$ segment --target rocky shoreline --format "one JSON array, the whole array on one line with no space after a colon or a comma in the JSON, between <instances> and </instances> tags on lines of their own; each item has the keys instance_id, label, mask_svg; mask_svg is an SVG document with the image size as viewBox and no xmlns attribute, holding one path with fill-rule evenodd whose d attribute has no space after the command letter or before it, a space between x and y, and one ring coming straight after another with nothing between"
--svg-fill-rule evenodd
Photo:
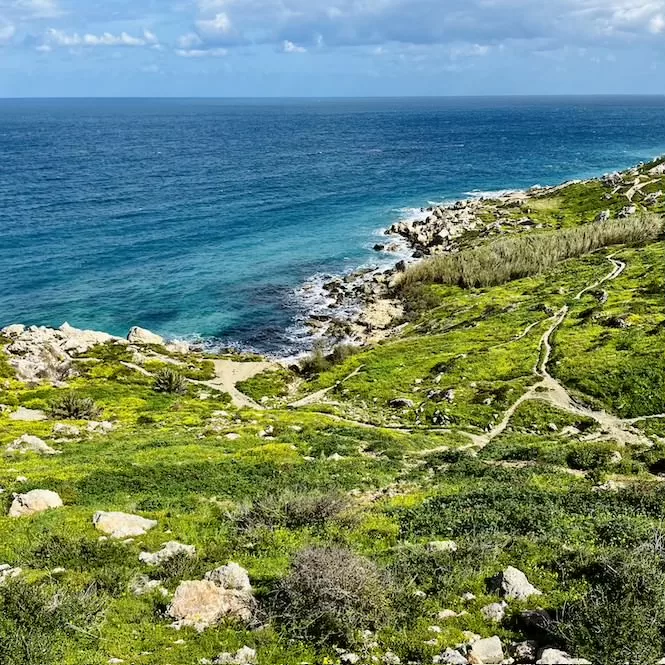
<instances>
[{"instance_id":1,"label":"rocky shoreline","mask_svg":"<svg viewBox=\"0 0 665 665\"><path fill-rule=\"evenodd\" d=\"M613 195L626 187L626 204L616 217L626 217L658 204L664 192L649 193L638 206L633 201L633 197L645 185L639 182L641 164L630 169L585 180L571 180L555 186L534 186L527 190L504 191L496 196L462 199L453 203L424 207L414 219L396 222L383 232L390 241L374 245L375 251L385 254L400 252L406 247L408 257L402 258L390 267L362 267L346 275L331 276L320 285L323 303L308 312L306 324L312 337L330 347L342 342L361 346L379 341L398 333L403 326L404 310L402 303L395 296L395 288L401 274L411 265L433 255L454 253L485 239L519 233L527 233L544 227L529 216L531 202L550 196L572 185L599 182L612 189ZM665 173L665 164L660 164L648 173L657 178ZM596 221L605 221L611 217L611 210L603 210ZM313 289L311 285L301 290L301 294Z\"/></svg>"}]
</instances>

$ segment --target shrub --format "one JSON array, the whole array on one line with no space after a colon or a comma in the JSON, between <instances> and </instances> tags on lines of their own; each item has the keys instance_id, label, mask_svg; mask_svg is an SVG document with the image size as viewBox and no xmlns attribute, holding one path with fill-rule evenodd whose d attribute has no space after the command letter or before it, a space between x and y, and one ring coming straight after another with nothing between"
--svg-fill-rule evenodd
<instances>
[{"instance_id":1,"label":"shrub","mask_svg":"<svg viewBox=\"0 0 665 665\"><path fill-rule=\"evenodd\" d=\"M389 621L391 612L387 580L371 561L346 549L330 547L312 547L302 551L295 557L288 574L282 581L278 589L277 604L278 617L294 637L324 643L348 645L353 643L359 631L363 629L377 629Z\"/></svg>"},{"instance_id":2,"label":"shrub","mask_svg":"<svg viewBox=\"0 0 665 665\"><path fill-rule=\"evenodd\" d=\"M308 527L321 527L347 509L349 505L349 500L344 494L337 492L314 494L288 492L276 498L272 496L255 501L252 505L244 509L237 518L241 528L248 529L264 526L269 528L282 527L293 529Z\"/></svg>"},{"instance_id":3,"label":"shrub","mask_svg":"<svg viewBox=\"0 0 665 665\"><path fill-rule=\"evenodd\" d=\"M162 393L182 395L186 393L187 389L186 380L184 376L177 371L171 368L164 368L159 370L155 376L154 391Z\"/></svg>"},{"instance_id":4,"label":"shrub","mask_svg":"<svg viewBox=\"0 0 665 665\"><path fill-rule=\"evenodd\" d=\"M54 400L50 404L50 413L53 418L60 419L87 420L93 420L101 415L102 409L90 398L82 397L73 392L68 392Z\"/></svg>"},{"instance_id":5,"label":"shrub","mask_svg":"<svg viewBox=\"0 0 665 665\"><path fill-rule=\"evenodd\" d=\"M313 377L329 369L333 366L341 363L361 351L357 346L342 343L335 346L328 355L325 351L325 345L323 341L317 341L312 351L309 356L300 361L300 371L303 376L308 377Z\"/></svg>"},{"instance_id":6,"label":"shrub","mask_svg":"<svg viewBox=\"0 0 665 665\"><path fill-rule=\"evenodd\" d=\"M643 216L584 225L578 227L546 233L524 235L500 240L487 245L462 251L455 254L438 255L408 268L401 281L401 289L417 283L438 283L473 288L502 284L512 280L542 273L566 259L578 257L604 247L619 244L638 244L659 237L663 231L663 221L655 215Z\"/></svg>"},{"instance_id":7,"label":"shrub","mask_svg":"<svg viewBox=\"0 0 665 665\"><path fill-rule=\"evenodd\" d=\"M597 561L587 573L590 580L590 589L582 599L564 608L553 627L553 633L563 641L569 650L591 659L600 665L655 663L662 655L665 645L665 593L665 553L661 542L656 542L628 551L617 551Z\"/></svg>"},{"instance_id":8,"label":"shrub","mask_svg":"<svg viewBox=\"0 0 665 665\"><path fill-rule=\"evenodd\" d=\"M89 630L99 618L104 608L104 602L90 589L84 592L76 592L46 584L29 584L20 578L12 581L0 588L0 663L15 665L54 665L62 662L65 640L94 643L94 636Z\"/></svg>"}]
</instances>

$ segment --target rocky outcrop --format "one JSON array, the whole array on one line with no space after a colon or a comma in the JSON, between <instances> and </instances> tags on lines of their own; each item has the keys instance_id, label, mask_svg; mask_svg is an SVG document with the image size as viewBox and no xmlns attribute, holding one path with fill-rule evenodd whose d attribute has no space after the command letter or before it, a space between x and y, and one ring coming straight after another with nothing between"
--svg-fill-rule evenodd
<instances>
[{"instance_id":1,"label":"rocky outcrop","mask_svg":"<svg viewBox=\"0 0 665 665\"><path fill-rule=\"evenodd\" d=\"M180 543L176 541L169 541L163 545L162 549L154 553L146 552L142 552L138 555L140 561L150 566L156 566L162 564L175 557L182 555L192 557L196 555L196 550L194 546Z\"/></svg>"},{"instance_id":2,"label":"rocky outcrop","mask_svg":"<svg viewBox=\"0 0 665 665\"><path fill-rule=\"evenodd\" d=\"M26 434L25 434L12 442L7 448L7 452L14 453L25 454L29 452L33 452L45 455L51 455L60 454L60 451L55 450L38 437Z\"/></svg>"},{"instance_id":3,"label":"rocky outcrop","mask_svg":"<svg viewBox=\"0 0 665 665\"><path fill-rule=\"evenodd\" d=\"M230 562L226 565L218 568L205 574L204 579L211 581L223 588L241 591L251 593L252 589L249 577L247 571L235 562Z\"/></svg>"},{"instance_id":4,"label":"rocky outcrop","mask_svg":"<svg viewBox=\"0 0 665 665\"><path fill-rule=\"evenodd\" d=\"M509 566L505 570L494 577L491 583L492 589L499 593L504 598L519 600L525 600L534 595L541 595L541 592L529 582L525 574L519 569Z\"/></svg>"},{"instance_id":5,"label":"rocky outcrop","mask_svg":"<svg viewBox=\"0 0 665 665\"><path fill-rule=\"evenodd\" d=\"M547 648L542 650L536 663L536 665L591 665L591 662L582 658L574 658L569 654L560 650L552 648Z\"/></svg>"},{"instance_id":6,"label":"rocky outcrop","mask_svg":"<svg viewBox=\"0 0 665 665\"><path fill-rule=\"evenodd\" d=\"M479 665L497 665L503 662L504 658L503 650L501 640L497 635L492 637L480 639L473 642L470 647L468 653L468 663Z\"/></svg>"},{"instance_id":7,"label":"rocky outcrop","mask_svg":"<svg viewBox=\"0 0 665 665\"><path fill-rule=\"evenodd\" d=\"M23 494L16 494L8 512L10 517L21 517L28 516L48 510L62 507L64 505L59 495L55 492L48 490L42 490L36 489Z\"/></svg>"},{"instance_id":8,"label":"rocky outcrop","mask_svg":"<svg viewBox=\"0 0 665 665\"><path fill-rule=\"evenodd\" d=\"M93 518L93 523L96 529L109 536L116 539L137 537L143 535L149 530L153 528L157 525L157 521L144 518L140 516L119 512L108 512L98 511Z\"/></svg>"},{"instance_id":9,"label":"rocky outcrop","mask_svg":"<svg viewBox=\"0 0 665 665\"><path fill-rule=\"evenodd\" d=\"M5 348L10 365L14 368L18 379L25 382L35 384L43 381L57 383L64 381L73 375L72 361L73 357L84 353L95 345L113 341L120 341L116 337L100 332L76 329L65 322L59 329L37 326L26 327L19 324L8 326L0 332L11 340Z\"/></svg>"},{"instance_id":10,"label":"rocky outcrop","mask_svg":"<svg viewBox=\"0 0 665 665\"><path fill-rule=\"evenodd\" d=\"M127 340L132 344L147 345L164 345L165 341L164 338L146 329L136 326L131 328L127 336Z\"/></svg>"}]
</instances>

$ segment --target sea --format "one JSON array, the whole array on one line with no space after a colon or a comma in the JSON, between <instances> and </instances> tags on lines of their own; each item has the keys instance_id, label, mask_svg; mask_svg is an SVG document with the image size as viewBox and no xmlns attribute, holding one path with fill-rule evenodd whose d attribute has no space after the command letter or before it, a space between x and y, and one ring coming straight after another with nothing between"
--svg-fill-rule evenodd
<instances>
[{"instance_id":1,"label":"sea","mask_svg":"<svg viewBox=\"0 0 665 665\"><path fill-rule=\"evenodd\" d=\"M665 154L665 97L479 97L469 98L280 99L0 99L0 326L17 323L57 326L63 323L123 335L136 324L171 338L197 340L210 346L252 349L280 357L305 349L310 341L303 323L317 285L327 276L367 266L395 263L396 257L373 251L386 226L417 214L422 206L496 192L598 176Z\"/></svg>"}]
</instances>

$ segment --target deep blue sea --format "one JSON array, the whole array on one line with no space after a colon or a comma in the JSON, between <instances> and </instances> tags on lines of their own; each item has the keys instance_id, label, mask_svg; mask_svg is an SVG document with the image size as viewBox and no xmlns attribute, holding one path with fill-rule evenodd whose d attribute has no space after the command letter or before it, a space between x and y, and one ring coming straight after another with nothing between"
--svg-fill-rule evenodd
<instances>
[{"instance_id":1,"label":"deep blue sea","mask_svg":"<svg viewBox=\"0 0 665 665\"><path fill-rule=\"evenodd\" d=\"M274 100L0 100L0 326L16 322L56 325L64 322L123 335L135 324L175 337L200 337L276 353L292 352L299 343L294 337L303 306L294 290L317 273L337 273L381 259L371 249L381 230L416 207L482 192L525 187L599 175L665 153L665 98L478 98Z\"/></svg>"}]
</instances>

